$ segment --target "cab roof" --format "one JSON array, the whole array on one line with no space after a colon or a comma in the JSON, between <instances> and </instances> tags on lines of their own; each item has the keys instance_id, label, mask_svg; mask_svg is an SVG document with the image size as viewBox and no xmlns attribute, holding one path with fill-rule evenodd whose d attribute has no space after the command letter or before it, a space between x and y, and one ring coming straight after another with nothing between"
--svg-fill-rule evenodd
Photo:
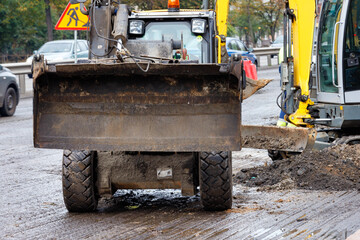
<instances>
[{"instance_id":1,"label":"cab roof","mask_svg":"<svg viewBox=\"0 0 360 240\"><path fill-rule=\"evenodd\" d=\"M184 18L205 17L209 17L213 11L211 10L188 9L180 9L180 11L176 12L170 12L166 9L164 10L160 10L140 11L133 11L130 17L133 18L174 18L179 17Z\"/></svg>"}]
</instances>

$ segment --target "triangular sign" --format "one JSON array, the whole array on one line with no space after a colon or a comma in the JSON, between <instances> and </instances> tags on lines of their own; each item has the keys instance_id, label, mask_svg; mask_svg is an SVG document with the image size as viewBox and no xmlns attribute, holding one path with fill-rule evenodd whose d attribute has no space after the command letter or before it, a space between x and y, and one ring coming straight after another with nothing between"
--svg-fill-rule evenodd
<instances>
[{"instance_id":1,"label":"triangular sign","mask_svg":"<svg viewBox=\"0 0 360 240\"><path fill-rule=\"evenodd\" d=\"M60 18L55 27L55 30L87 30L89 25L89 18L88 16L81 13L80 8L80 4L71 4L69 3ZM84 6L85 10L87 9Z\"/></svg>"}]
</instances>

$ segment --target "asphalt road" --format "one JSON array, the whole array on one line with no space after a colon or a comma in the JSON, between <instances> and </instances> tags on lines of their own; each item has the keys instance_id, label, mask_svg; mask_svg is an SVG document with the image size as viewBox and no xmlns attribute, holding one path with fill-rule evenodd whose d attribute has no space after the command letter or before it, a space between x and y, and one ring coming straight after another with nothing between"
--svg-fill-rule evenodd
<instances>
[{"instance_id":1,"label":"asphalt road","mask_svg":"<svg viewBox=\"0 0 360 240\"><path fill-rule=\"evenodd\" d=\"M67 212L62 199L61 174L61 164L62 150L34 149L32 142L32 99L21 99L15 116L8 118L0 117L0 181L3 185L0 200L0 239L343 239L360 229L360 195L357 191L337 192L292 190L262 191L256 188L249 188L239 185L234 185L234 198L233 209L225 212L206 212L201 209L198 196L190 197L182 197L179 191L166 190L128 191L118 191L113 201L103 201L97 212L84 214L71 214ZM260 71L259 76L263 78L275 78L272 83L252 97L244 101L243 110L243 122L247 124L274 124L279 111L274 101L279 92L279 82L277 69ZM242 151L233 153L234 173L242 169L271 162L264 150L245 149Z\"/></svg>"}]
</instances>

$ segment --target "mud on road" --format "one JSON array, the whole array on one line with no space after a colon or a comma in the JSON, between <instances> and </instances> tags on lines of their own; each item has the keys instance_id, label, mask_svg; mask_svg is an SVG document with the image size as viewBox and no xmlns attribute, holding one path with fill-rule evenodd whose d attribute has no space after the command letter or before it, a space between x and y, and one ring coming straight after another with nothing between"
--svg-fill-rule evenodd
<instances>
[{"instance_id":1,"label":"mud on road","mask_svg":"<svg viewBox=\"0 0 360 240\"><path fill-rule=\"evenodd\" d=\"M247 169L243 169L236 174L234 181L249 186L257 186L266 189L276 189L281 190L293 188L316 190L333 190L337 191L352 190L356 190L360 191L360 145L338 145L319 151L312 151L295 156L290 157L289 159L279 160L268 166L264 166Z\"/></svg>"},{"instance_id":2,"label":"mud on road","mask_svg":"<svg viewBox=\"0 0 360 240\"><path fill-rule=\"evenodd\" d=\"M61 163L62 151L57 150L35 149L32 142L32 99L22 99L14 118L0 118L0 181L3 185L0 200L0 239L260 239L343 239L360 229L360 195L358 190L344 190L338 191L306 189L295 186L292 188L264 189L265 183L256 186L239 183L234 185L233 209L223 212L204 212L199 203L199 196L181 197L180 191L164 190L149 190L137 191L121 190L116 193L114 199L102 201L97 212L82 214L72 214L67 212L62 199L61 174ZM267 124L275 122L278 111L276 104L268 99L276 99L280 82L276 79L254 96L244 101L243 114L245 124ZM234 175L244 169L260 169L264 166L274 166L264 150L244 149L242 152L233 152L233 169ZM275 69L261 73L268 78L272 75L276 78L278 74ZM339 169L345 164L339 160ZM344 151L339 149L340 159Z\"/></svg>"}]
</instances>

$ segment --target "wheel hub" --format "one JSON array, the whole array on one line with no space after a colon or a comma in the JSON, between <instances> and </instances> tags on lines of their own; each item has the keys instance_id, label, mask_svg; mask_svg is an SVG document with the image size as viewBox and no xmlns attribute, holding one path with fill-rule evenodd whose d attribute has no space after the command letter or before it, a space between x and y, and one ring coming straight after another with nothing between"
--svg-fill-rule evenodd
<instances>
[{"instance_id":1,"label":"wheel hub","mask_svg":"<svg viewBox=\"0 0 360 240\"><path fill-rule=\"evenodd\" d=\"M7 99L8 105L8 109L12 109L14 105L14 99L12 95L10 94Z\"/></svg>"}]
</instances>

